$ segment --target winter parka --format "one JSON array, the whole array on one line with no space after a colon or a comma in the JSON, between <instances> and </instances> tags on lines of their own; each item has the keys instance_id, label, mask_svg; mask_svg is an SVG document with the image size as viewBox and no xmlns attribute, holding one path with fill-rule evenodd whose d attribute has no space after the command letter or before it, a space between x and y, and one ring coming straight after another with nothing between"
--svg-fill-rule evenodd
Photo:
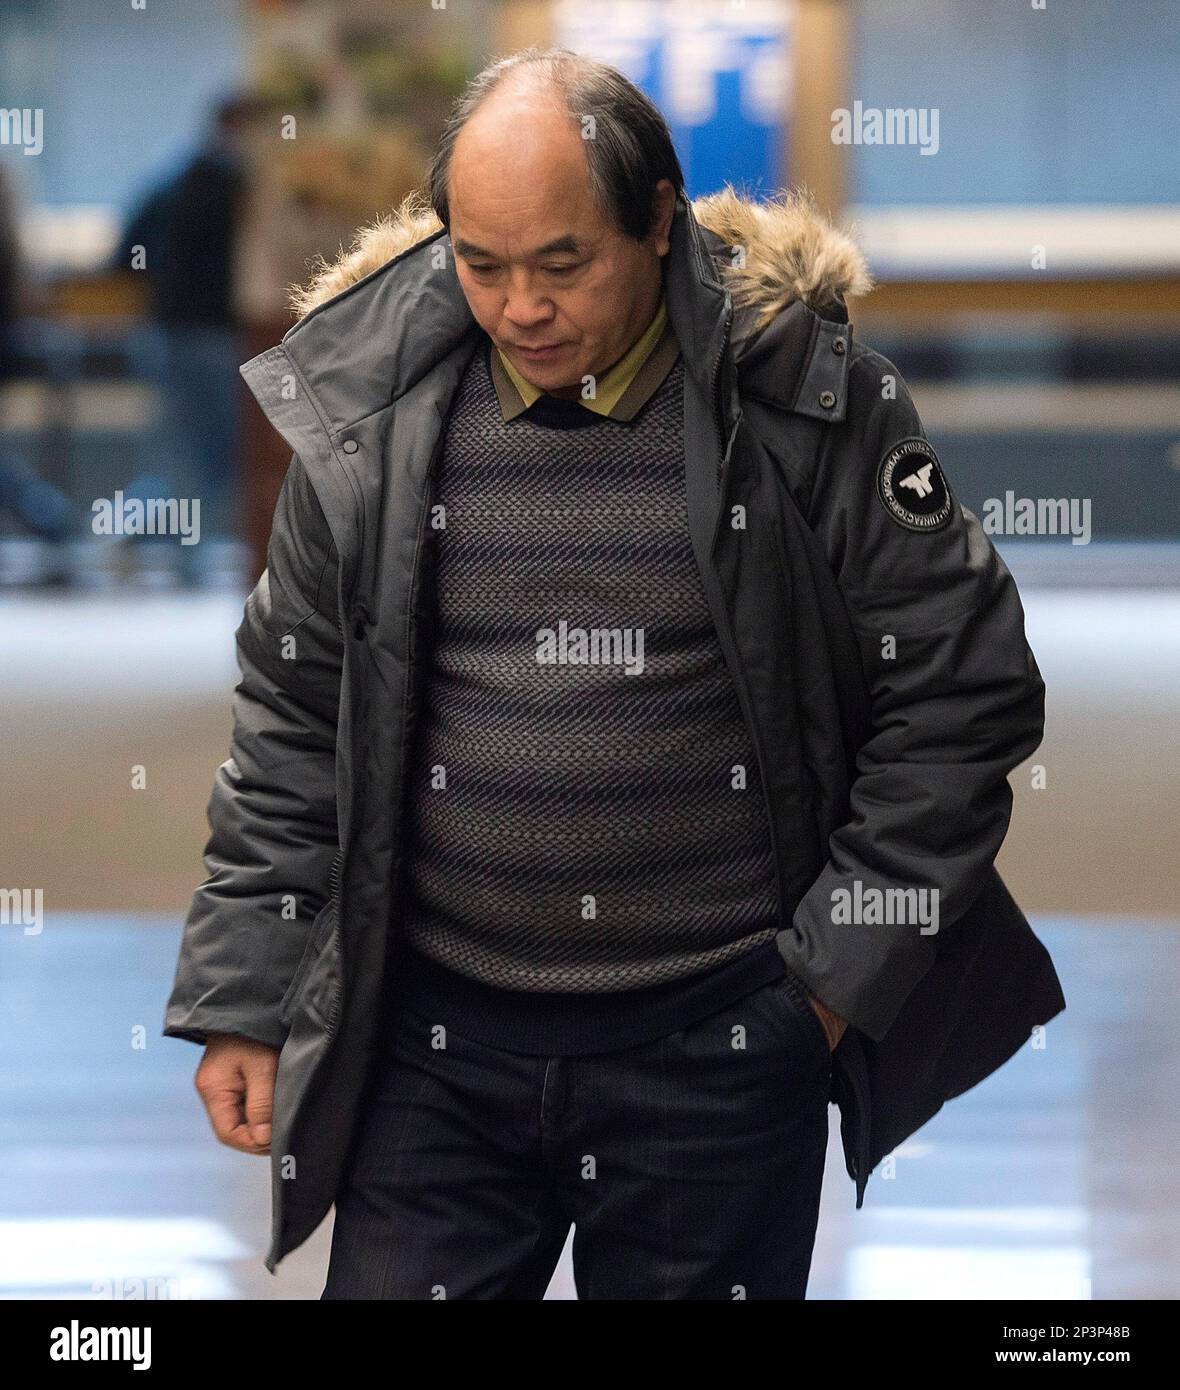
<instances>
[{"instance_id":1,"label":"winter parka","mask_svg":"<svg viewBox=\"0 0 1180 1390\"><path fill-rule=\"evenodd\" d=\"M833 1055L832 1092L858 1208L871 1170L945 1104L996 1070L1066 1005L1052 962L993 867L1013 808L1008 776L1040 744L1045 686L1025 638L1023 609L1011 575L973 514L958 503L896 367L854 337L844 298L871 283L859 250L797 194L755 204L728 190L692 201L679 197L663 272L668 314L685 358L684 459L689 531L707 601L756 754L775 855L782 957L808 989L850 1024ZM188 914L163 1034L203 1044L211 1031L239 1034L279 1048L272 1131L272 1230L268 1270L311 1235L333 1204L380 1020L389 946L398 931L402 803L430 597L423 542L444 423L464 368L482 338L457 280L449 237L433 213L411 198L320 273L298 299L299 322L240 370L262 409L293 451L274 516L266 570L247 600L236 638L239 667L230 755L215 774L204 879ZM936 902L937 922L913 909Z\"/></svg>"}]
</instances>

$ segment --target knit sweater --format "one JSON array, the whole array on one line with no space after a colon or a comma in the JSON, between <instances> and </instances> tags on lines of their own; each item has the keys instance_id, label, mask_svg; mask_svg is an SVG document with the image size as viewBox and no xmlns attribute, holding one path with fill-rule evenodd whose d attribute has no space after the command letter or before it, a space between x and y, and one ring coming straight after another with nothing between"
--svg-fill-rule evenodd
<instances>
[{"instance_id":1,"label":"knit sweater","mask_svg":"<svg viewBox=\"0 0 1180 1390\"><path fill-rule=\"evenodd\" d=\"M408 823L397 997L479 1040L525 1052L604 1051L662 1035L783 974L768 820L752 747L704 596L688 532L683 471L683 363L680 357L633 420L619 421L546 395L513 420L500 417L486 343L472 356L449 414L434 484L445 525L435 533L435 620L406 785Z\"/></svg>"}]
</instances>

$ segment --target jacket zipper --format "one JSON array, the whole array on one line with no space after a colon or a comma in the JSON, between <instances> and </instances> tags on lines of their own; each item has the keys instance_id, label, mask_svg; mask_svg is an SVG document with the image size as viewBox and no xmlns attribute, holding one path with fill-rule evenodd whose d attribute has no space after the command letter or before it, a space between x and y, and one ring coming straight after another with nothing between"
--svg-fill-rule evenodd
<instances>
[{"instance_id":1,"label":"jacket zipper","mask_svg":"<svg viewBox=\"0 0 1180 1390\"><path fill-rule=\"evenodd\" d=\"M723 428L721 403L719 399L720 369L729 337L733 316L732 307L728 310L723 326L722 337L711 369L711 403L715 428L718 436L721 451L717 468L716 486L719 493L723 492L723 477L725 466L725 455L726 441Z\"/></svg>"},{"instance_id":2,"label":"jacket zipper","mask_svg":"<svg viewBox=\"0 0 1180 1390\"><path fill-rule=\"evenodd\" d=\"M759 774L759 781L765 810L774 866L779 929L784 927L781 917L782 877L774 818L767 786L765 761L753 717L744 673L730 627L723 594L717 584L724 631L718 633L729 663ZM721 342L712 367L711 391L714 423L720 451L717 470L718 512L710 553L710 562L722 521L724 498L726 440L723 426L719 395L720 368L728 340L732 319L732 310L725 318Z\"/></svg>"},{"instance_id":3,"label":"jacket zipper","mask_svg":"<svg viewBox=\"0 0 1180 1390\"><path fill-rule=\"evenodd\" d=\"M406 672L403 693L403 711L399 738L402 751L401 767L395 804L400 812L403 807L407 764L409 755L408 736L413 688L413 672L416 659L417 639L416 604L420 574L420 559L429 507L433 472L442 447L441 434L432 452L423 480L423 491L411 568L411 577L406 612ZM398 858L395 871L401 866L401 840L399 836Z\"/></svg>"},{"instance_id":4,"label":"jacket zipper","mask_svg":"<svg viewBox=\"0 0 1180 1390\"><path fill-rule=\"evenodd\" d=\"M731 667L751 746L754 752L765 811L774 867L778 913L778 931L786 928L781 916L783 886L777 833L767 785L766 765L751 707L745 676L726 616L725 633L732 654Z\"/></svg>"},{"instance_id":5,"label":"jacket zipper","mask_svg":"<svg viewBox=\"0 0 1180 1390\"><path fill-rule=\"evenodd\" d=\"M338 940L340 932L340 912L339 891L343 857L343 850L338 850L333 860L329 877L329 910L334 910L333 930L328 942L327 946ZM342 978L338 975L334 983L329 1005L327 1024L327 1036L330 1041L334 1037L338 1023L340 999L342 992ZM343 969L343 957L337 948L341 973Z\"/></svg>"},{"instance_id":6,"label":"jacket zipper","mask_svg":"<svg viewBox=\"0 0 1180 1390\"><path fill-rule=\"evenodd\" d=\"M332 861L329 877L329 906L335 901L335 919L328 945L339 938L341 917L339 899L344 851L339 847ZM329 1004L326 1035L329 1042L334 1038L338 1026L341 997L343 990L342 972L343 968L343 956L338 947L341 974L335 980ZM334 618L336 629L343 645L345 639L342 611L351 604L357 577L355 574L348 596L335 605Z\"/></svg>"}]
</instances>

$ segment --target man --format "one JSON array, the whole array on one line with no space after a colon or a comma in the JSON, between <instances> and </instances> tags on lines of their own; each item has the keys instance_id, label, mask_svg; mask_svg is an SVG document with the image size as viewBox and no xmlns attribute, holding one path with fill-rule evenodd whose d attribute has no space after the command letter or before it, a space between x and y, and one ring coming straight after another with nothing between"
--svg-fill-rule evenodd
<instances>
[{"instance_id":1,"label":"man","mask_svg":"<svg viewBox=\"0 0 1180 1390\"><path fill-rule=\"evenodd\" d=\"M218 540L232 534L236 507L239 392L238 366L241 329L232 291L240 243L240 225L248 181L247 144L250 126L260 108L256 98L236 94L219 101L197 146L174 171L148 192L130 216L111 261L112 269L129 272L141 254L150 290L151 323L140 348L143 372L157 387L161 404L161 430L145 439L148 463L124 488L125 496L145 500L160 496L197 498L202 536ZM176 547L176 578L183 587L200 587L207 573L200 546L163 541L149 544Z\"/></svg>"},{"instance_id":2,"label":"man","mask_svg":"<svg viewBox=\"0 0 1180 1390\"><path fill-rule=\"evenodd\" d=\"M48 553L36 582L50 587L72 583L67 544L69 537L79 529L81 519L74 501L55 483L42 476L21 450L14 450L6 443L0 446L0 515L17 519L24 528L47 543ZM0 162L0 389L28 374L28 347L22 343L21 322L27 267L22 256L20 233L21 190L11 165Z\"/></svg>"},{"instance_id":3,"label":"man","mask_svg":"<svg viewBox=\"0 0 1180 1390\"><path fill-rule=\"evenodd\" d=\"M941 1106L1008 1059L1064 1003L1053 967L992 867L1011 814L1007 775L1040 742L1044 694L1012 580L973 516L959 508L893 365L852 339L843 297L868 287L860 254L797 196L755 206L728 191L688 204L667 130L654 106L614 70L561 51L525 51L487 69L460 101L435 155L429 212L407 203L297 297L302 321L242 372L294 453L275 517L266 572L245 607L233 749L213 789L207 878L190 913L164 1032L207 1045L196 1082L222 1141L273 1158L272 1270L337 1205L326 1298L541 1298L572 1222L580 1298L800 1298L806 1292L832 1098L840 1105L846 1162L861 1201L870 1168Z\"/></svg>"}]
</instances>

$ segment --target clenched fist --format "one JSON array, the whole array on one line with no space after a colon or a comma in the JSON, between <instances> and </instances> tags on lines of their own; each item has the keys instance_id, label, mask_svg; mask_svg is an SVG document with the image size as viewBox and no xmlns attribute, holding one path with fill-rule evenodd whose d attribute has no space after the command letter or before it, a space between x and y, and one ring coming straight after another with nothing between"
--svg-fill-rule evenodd
<instances>
[{"instance_id":1,"label":"clenched fist","mask_svg":"<svg viewBox=\"0 0 1180 1390\"><path fill-rule=\"evenodd\" d=\"M194 1083L204 1105L215 1133L222 1143L247 1153L262 1155L270 1153L274 1087L279 1050L255 1040L232 1034L210 1033L203 1056L195 1074Z\"/></svg>"}]
</instances>

